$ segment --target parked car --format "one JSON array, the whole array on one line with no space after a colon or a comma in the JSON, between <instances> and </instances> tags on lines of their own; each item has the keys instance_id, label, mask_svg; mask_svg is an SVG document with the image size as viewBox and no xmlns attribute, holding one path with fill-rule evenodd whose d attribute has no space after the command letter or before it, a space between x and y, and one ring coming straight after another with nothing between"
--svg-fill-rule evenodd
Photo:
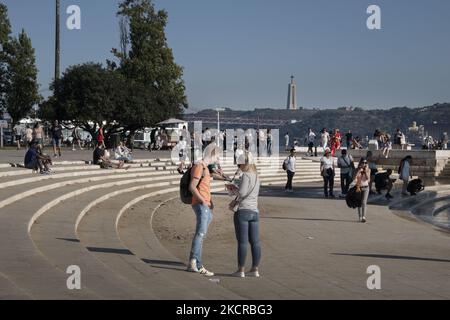
<instances>
[{"instance_id":1,"label":"parked car","mask_svg":"<svg viewBox=\"0 0 450 320\"><path fill-rule=\"evenodd\" d=\"M9 146L13 145L14 141L13 134L11 130L7 129L3 129L3 142L4 146Z\"/></svg>"}]
</instances>

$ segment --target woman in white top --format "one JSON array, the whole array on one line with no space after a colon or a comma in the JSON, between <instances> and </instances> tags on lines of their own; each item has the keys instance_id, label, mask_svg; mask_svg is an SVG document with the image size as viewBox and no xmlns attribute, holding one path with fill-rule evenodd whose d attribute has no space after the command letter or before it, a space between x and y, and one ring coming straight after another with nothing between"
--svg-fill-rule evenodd
<instances>
[{"instance_id":1,"label":"woman in white top","mask_svg":"<svg viewBox=\"0 0 450 320\"><path fill-rule=\"evenodd\" d=\"M325 155L321 158L320 163L320 168L321 174L323 178L324 184L324 191L325 197L329 197L334 198L333 190L334 184L335 170L335 166L333 157L331 157L331 151L328 147L325 150Z\"/></svg>"},{"instance_id":2,"label":"woman in white top","mask_svg":"<svg viewBox=\"0 0 450 320\"><path fill-rule=\"evenodd\" d=\"M324 150L328 147L328 143L330 136L326 128L324 128L321 132L321 140L322 146Z\"/></svg>"},{"instance_id":3,"label":"woman in white top","mask_svg":"<svg viewBox=\"0 0 450 320\"><path fill-rule=\"evenodd\" d=\"M400 177L399 177L403 182L402 195L408 195L407 190L407 188L409 181L411 177L411 172L410 168L412 161L412 156L408 156L401 160L399 170Z\"/></svg>"},{"instance_id":4,"label":"woman in white top","mask_svg":"<svg viewBox=\"0 0 450 320\"><path fill-rule=\"evenodd\" d=\"M356 177L356 186L359 187L362 193L362 200L361 207L358 207L358 213L360 222L365 223L366 221L366 213L367 203L369 192L369 185L371 177L369 176L371 175L367 159L361 158L360 162L358 166Z\"/></svg>"}]
</instances>

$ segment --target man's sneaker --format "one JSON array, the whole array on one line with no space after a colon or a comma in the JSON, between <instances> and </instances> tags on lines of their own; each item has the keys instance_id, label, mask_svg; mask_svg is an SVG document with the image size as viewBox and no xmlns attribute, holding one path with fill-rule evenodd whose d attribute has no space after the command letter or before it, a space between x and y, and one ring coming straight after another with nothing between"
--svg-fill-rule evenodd
<instances>
[{"instance_id":1,"label":"man's sneaker","mask_svg":"<svg viewBox=\"0 0 450 320\"><path fill-rule=\"evenodd\" d=\"M233 277L245 278L245 273L243 272L238 271L236 272L231 274L232 278Z\"/></svg>"},{"instance_id":2,"label":"man's sneaker","mask_svg":"<svg viewBox=\"0 0 450 320\"><path fill-rule=\"evenodd\" d=\"M362 223L366 223L366 218L364 217L362 217L361 220Z\"/></svg>"},{"instance_id":3,"label":"man's sneaker","mask_svg":"<svg viewBox=\"0 0 450 320\"><path fill-rule=\"evenodd\" d=\"M195 259L191 259L188 266L187 271L190 272L199 273L199 272L196 261Z\"/></svg>"},{"instance_id":4,"label":"man's sneaker","mask_svg":"<svg viewBox=\"0 0 450 320\"><path fill-rule=\"evenodd\" d=\"M202 275L207 276L205 277L210 277L214 276L214 273L207 270L206 268L202 267L201 267L198 272Z\"/></svg>"},{"instance_id":5,"label":"man's sneaker","mask_svg":"<svg viewBox=\"0 0 450 320\"><path fill-rule=\"evenodd\" d=\"M247 273L247 276L252 277L254 277L259 278L260 276L259 271L251 271Z\"/></svg>"}]
</instances>

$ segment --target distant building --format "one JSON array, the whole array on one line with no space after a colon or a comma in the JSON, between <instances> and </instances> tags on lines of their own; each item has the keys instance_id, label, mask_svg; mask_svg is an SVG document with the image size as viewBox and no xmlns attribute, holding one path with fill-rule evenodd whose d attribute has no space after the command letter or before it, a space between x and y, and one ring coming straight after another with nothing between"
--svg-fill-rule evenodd
<instances>
[{"instance_id":1,"label":"distant building","mask_svg":"<svg viewBox=\"0 0 450 320\"><path fill-rule=\"evenodd\" d=\"M296 85L294 81L294 76L291 76L291 83L289 84L288 95L287 109L290 110L296 110L298 109L297 98L297 89Z\"/></svg>"}]
</instances>

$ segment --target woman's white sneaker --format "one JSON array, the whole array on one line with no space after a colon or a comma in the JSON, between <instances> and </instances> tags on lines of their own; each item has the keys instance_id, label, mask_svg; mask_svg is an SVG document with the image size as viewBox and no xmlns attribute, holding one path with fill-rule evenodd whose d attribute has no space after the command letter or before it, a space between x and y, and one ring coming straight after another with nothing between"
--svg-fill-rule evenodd
<instances>
[{"instance_id":1,"label":"woman's white sneaker","mask_svg":"<svg viewBox=\"0 0 450 320\"><path fill-rule=\"evenodd\" d=\"M247 276L252 277L254 277L259 278L260 276L259 271L250 271L252 272L248 272L247 275Z\"/></svg>"},{"instance_id":2,"label":"woman's white sneaker","mask_svg":"<svg viewBox=\"0 0 450 320\"><path fill-rule=\"evenodd\" d=\"M238 271L236 272L231 274L231 276L235 277L244 278L245 278L245 273L243 272Z\"/></svg>"},{"instance_id":3,"label":"woman's white sneaker","mask_svg":"<svg viewBox=\"0 0 450 320\"><path fill-rule=\"evenodd\" d=\"M202 267L201 267L198 272L202 275L207 276L205 277L210 277L214 276L214 273L207 270L206 268Z\"/></svg>"}]
</instances>

